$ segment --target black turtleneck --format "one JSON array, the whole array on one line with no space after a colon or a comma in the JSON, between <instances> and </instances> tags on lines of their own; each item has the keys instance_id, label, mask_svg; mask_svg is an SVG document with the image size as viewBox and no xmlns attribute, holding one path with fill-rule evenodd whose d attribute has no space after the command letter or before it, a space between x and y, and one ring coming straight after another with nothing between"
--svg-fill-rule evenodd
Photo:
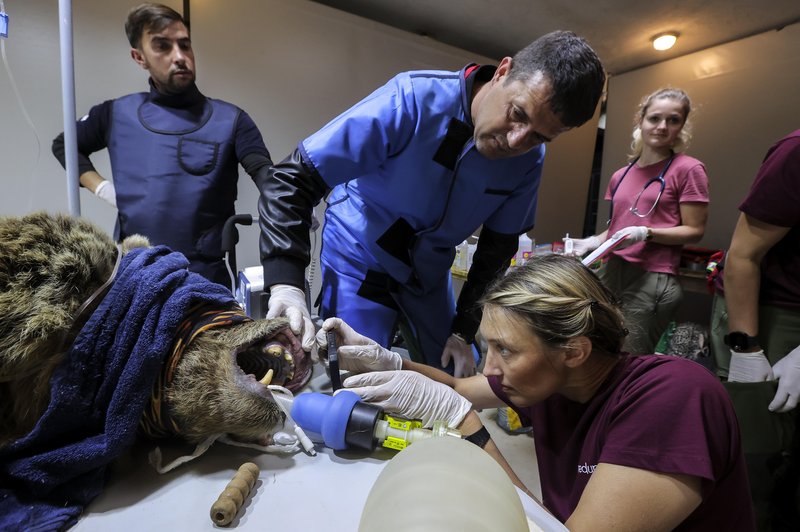
<instances>
[{"instance_id":1,"label":"black turtleneck","mask_svg":"<svg viewBox=\"0 0 800 532\"><path fill-rule=\"evenodd\" d=\"M207 98L202 94L194 83L183 92L176 94L168 94L160 92L155 85L151 77L149 80L150 91L148 99L152 102L164 107L168 107L177 109L202 110Z\"/></svg>"}]
</instances>

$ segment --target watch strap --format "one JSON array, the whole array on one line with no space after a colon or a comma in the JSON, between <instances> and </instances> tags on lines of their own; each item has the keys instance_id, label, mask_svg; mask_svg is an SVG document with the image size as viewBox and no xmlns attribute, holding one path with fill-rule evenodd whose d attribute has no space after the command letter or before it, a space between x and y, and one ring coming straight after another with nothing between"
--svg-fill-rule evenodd
<instances>
[{"instance_id":1,"label":"watch strap","mask_svg":"<svg viewBox=\"0 0 800 532\"><path fill-rule=\"evenodd\" d=\"M737 331L733 331L723 337L723 339L725 344L734 351L739 352L748 350L761 345L757 336L751 336L743 332Z\"/></svg>"},{"instance_id":2,"label":"watch strap","mask_svg":"<svg viewBox=\"0 0 800 532\"><path fill-rule=\"evenodd\" d=\"M482 426L480 430L468 436L462 438L476 445L481 448L485 448L486 445L491 438L491 436L485 426Z\"/></svg>"}]
</instances>

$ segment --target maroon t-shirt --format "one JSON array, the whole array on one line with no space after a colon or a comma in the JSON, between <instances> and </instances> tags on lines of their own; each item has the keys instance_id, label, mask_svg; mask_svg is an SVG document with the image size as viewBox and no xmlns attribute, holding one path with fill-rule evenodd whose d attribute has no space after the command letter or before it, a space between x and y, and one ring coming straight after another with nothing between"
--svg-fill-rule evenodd
<instances>
[{"instance_id":1,"label":"maroon t-shirt","mask_svg":"<svg viewBox=\"0 0 800 532\"><path fill-rule=\"evenodd\" d=\"M755 530L754 517L737 421L730 399L717 378L697 363L682 358L663 355L623 357L592 399L586 403L577 403L557 394L532 407L519 409L509 402L497 377L488 377L494 394L516 409L522 420L532 424L544 504L559 520L566 521L575 509L586 486L598 463L608 463L668 474L683 474L701 477L703 502L676 530Z\"/></svg>"},{"instance_id":2,"label":"maroon t-shirt","mask_svg":"<svg viewBox=\"0 0 800 532\"><path fill-rule=\"evenodd\" d=\"M760 303L793 309L800 309L800 129L781 140L770 148L747 195L739 206L739 210L756 219L772 225L791 228L785 236L768 251L761 264Z\"/></svg>"}]
</instances>

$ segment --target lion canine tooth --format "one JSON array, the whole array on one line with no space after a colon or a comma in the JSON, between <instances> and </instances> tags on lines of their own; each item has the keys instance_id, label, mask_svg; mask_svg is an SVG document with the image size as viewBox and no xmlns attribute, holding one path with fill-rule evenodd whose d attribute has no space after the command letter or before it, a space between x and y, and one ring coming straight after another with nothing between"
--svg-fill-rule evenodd
<instances>
[{"instance_id":1,"label":"lion canine tooth","mask_svg":"<svg viewBox=\"0 0 800 532\"><path fill-rule=\"evenodd\" d=\"M273 369L269 369L266 374L259 382L264 385L267 386L271 383L274 373Z\"/></svg>"},{"instance_id":2,"label":"lion canine tooth","mask_svg":"<svg viewBox=\"0 0 800 532\"><path fill-rule=\"evenodd\" d=\"M267 354L274 357L280 357L284 352L282 347L275 345L268 347L267 350Z\"/></svg>"}]
</instances>

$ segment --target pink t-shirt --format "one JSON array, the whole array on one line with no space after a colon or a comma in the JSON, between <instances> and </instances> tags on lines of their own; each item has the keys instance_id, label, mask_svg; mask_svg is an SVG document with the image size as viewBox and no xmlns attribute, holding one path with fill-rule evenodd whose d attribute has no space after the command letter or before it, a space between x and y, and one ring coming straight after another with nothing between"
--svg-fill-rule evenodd
<instances>
[{"instance_id":1,"label":"pink t-shirt","mask_svg":"<svg viewBox=\"0 0 800 532\"><path fill-rule=\"evenodd\" d=\"M613 196L613 215L608 232L609 237L619 230L629 226L672 227L681 225L680 204L690 202L709 203L708 179L703 162L684 154L676 154L664 176L665 188L655 208L646 218L638 216L630 211L635 202L638 212L643 215L648 212L656 200L660 187L657 181L646 188L636 204L636 199L649 180L657 177L664 169L668 159L641 168L635 164L630 169L620 183L627 166L615 172L611 179L605 196L605 200L612 200L612 191L616 190ZM682 246L678 245L667 245L650 242L642 242L611 252L615 255L628 262L638 265L646 271L677 274Z\"/></svg>"}]
</instances>

